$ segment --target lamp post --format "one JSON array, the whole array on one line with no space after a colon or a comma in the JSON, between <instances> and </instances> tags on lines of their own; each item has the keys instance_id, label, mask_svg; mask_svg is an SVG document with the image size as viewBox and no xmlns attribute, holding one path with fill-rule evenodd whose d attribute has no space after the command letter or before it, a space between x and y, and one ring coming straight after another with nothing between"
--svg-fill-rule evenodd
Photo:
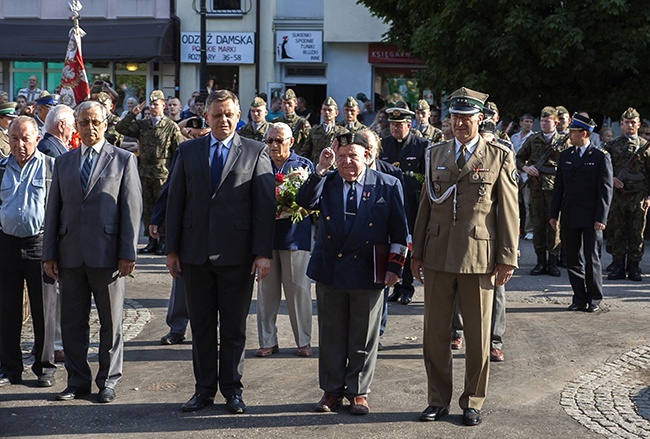
<instances>
[{"instance_id":1,"label":"lamp post","mask_svg":"<svg viewBox=\"0 0 650 439\"><path fill-rule=\"evenodd\" d=\"M199 92L204 94L204 89L207 82L207 64L206 21L207 10L206 5L206 0L200 0L200 39L201 37L200 46L200 77Z\"/></svg>"}]
</instances>

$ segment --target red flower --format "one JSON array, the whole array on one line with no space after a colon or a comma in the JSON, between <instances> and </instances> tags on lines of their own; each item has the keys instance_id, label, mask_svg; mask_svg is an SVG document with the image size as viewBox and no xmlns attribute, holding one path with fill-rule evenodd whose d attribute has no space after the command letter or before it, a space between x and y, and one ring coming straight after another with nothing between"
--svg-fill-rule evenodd
<instances>
[{"instance_id":1,"label":"red flower","mask_svg":"<svg viewBox=\"0 0 650 439\"><path fill-rule=\"evenodd\" d=\"M75 131L72 136L69 143L70 149L73 149L78 148L81 144L81 139L79 133Z\"/></svg>"},{"instance_id":2,"label":"red flower","mask_svg":"<svg viewBox=\"0 0 650 439\"><path fill-rule=\"evenodd\" d=\"M275 179L276 183L283 183L284 181L284 175L281 173L276 173L275 175Z\"/></svg>"}]
</instances>

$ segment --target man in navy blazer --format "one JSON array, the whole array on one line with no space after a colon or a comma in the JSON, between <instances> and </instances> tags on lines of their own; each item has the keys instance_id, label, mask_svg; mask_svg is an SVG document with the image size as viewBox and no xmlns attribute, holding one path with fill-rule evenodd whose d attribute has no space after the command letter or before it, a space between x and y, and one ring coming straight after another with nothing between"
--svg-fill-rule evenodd
<instances>
[{"instance_id":1,"label":"man in navy blazer","mask_svg":"<svg viewBox=\"0 0 650 439\"><path fill-rule=\"evenodd\" d=\"M77 126L82 142L80 147L57 158L47 205L42 259L45 274L60 281L62 334L65 353L65 364L68 375L68 387L57 396L57 400L71 400L90 392L92 376L87 358L89 343L89 316L92 296L95 301L100 320L99 370L95 381L100 390L99 402L107 403L115 399L115 387L122 375L123 353L122 319L125 289L124 278L132 272L135 266L137 238L142 210L141 190L135 156L108 143L103 137L107 126L107 115L104 106L95 101L85 101L78 107Z\"/></svg>"},{"instance_id":2,"label":"man in navy blazer","mask_svg":"<svg viewBox=\"0 0 650 439\"><path fill-rule=\"evenodd\" d=\"M229 90L217 90L207 98L205 115L212 130L211 135L182 143L179 147L169 186L167 210L167 266L173 277L183 276L192 333L193 364L196 384L193 397L180 408L184 411L195 411L212 404L218 386L232 414L244 413L246 407L241 396L244 353L246 337L246 319L251 302L254 274L260 280L269 273L275 222L275 185L268 148L260 142L240 137L235 131L241 113L238 98Z\"/></svg>"},{"instance_id":3,"label":"man in navy blazer","mask_svg":"<svg viewBox=\"0 0 650 439\"><path fill-rule=\"evenodd\" d=\"M406 259L407 231L403 191L398 178L369 169L366 164L368 157L368 141L362 132L337 135L333 147L322 151L316 170L300 189L296 201L307 210L320 210L318 235L307 270L308 277L316 281L319 329L319 382L324 394L316 406L317 411L327 412L336 409L344 396L349 399L351 414L365 414L369 412L367 396L374 373L379 338L383 288L392 286L398 282ZM375 268L375 252L383 263L384 271ZM336 160L337 171L325 174Z\"/></svg>"},{"instance_id":4,"label":"man in navy blazer","mask_svg":"<svg viewBox=\"0 0 650 439\"><path fill-rule=\"evenodd\" d=\"M602 271L600 258L602 243L602 231L605 229L613 191L613 171L610 155L605 151L595 147L589 139L596 125L589 117L582 114L574 114L569 129L569 137L573 146L560 154L549 214L551 227L556 230L561 213L561 231L570 282L574 293L571 306L567 310L576 311L599 312L602 298Z\"/></svg>"},{"instance_id":5,"label":"man in navy blazer","mask_svg":"<svg viewBox=\"0 0 650 439\"><path fill-rule=\"evenodd\" d=\"M39 142L37 146L38 150L47 155L55 158L62 154L68 152L68 146L75 129L75 124L74 111L69 107L63 104L60 104L52 109L47 115L44 126L45 132L44 136Z\"/></svg>"}]
</instances>

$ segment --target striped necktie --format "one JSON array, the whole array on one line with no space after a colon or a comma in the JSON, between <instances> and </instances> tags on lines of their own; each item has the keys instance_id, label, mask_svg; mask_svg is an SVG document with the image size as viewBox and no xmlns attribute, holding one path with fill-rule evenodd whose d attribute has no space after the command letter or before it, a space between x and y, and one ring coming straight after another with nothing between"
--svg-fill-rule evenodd
<instances>
[{"instance_id":1,"label":"striped necktie","mask_svg":"<svg viewBox=\"0 0 650 439\"><path fill-rule=\"evenodd\" d=\"M83 163L82 168L80 174L82 188L84 193L87 191L88 185L92 171L94 159L94 151L91 147L86 150L86 157Z\"/></svg>"}]
</instances>

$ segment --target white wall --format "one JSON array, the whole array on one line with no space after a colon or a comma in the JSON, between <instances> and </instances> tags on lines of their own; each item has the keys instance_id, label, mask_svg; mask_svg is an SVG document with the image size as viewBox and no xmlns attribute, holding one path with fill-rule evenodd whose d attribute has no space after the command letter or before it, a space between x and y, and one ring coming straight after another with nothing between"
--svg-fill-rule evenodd
<instances>
[{"instance_id":1,"label":"white wall","mask_svg":"<svg viewBox=\"0 0 650 439\"><path fill-rule=\"evenodd\" d=\"M372 16L366 7L358 4L352 0L327 0L324 4L324 41L329 42L377 42L381 41L383 35L390 27L377 18Z\"/></svg>"},{"instance_id":2,"label":"white wall","mask_svg":"<svg viewBox=\"0 0 650 439\"><path fill-rule=\"evenodd\" d=\"M362 92L368 96L372 96L371 90L372 74L372 67L367 61L367 44L363 43L325 43L324 59L327 64L327 77L328 89L327 93L334 98L341 108L348 96L352 96L356 97L357 93Z\"/></svg>"},{"instance_id":3,"label":"white wall","mask_svg":"<svg viewBox=\"0 0 650 439\"><path fill-rule=\"evenodd\" d=\"M277 0L275 14L277 18L290 18L295 19L300 18L323 19L323 4L332 0ZM348 0L349 2L353 2L355 0ZM262 0L263 4L266 0Z\"/></svg>"},{"instance_id":4,"label":"white wall","mask_svg":"<svg viewBox=\"0 0 650 439\"><path fill-rule=\"evenodd\" d=\"M155 18L164 19L169 18L169 0L81 0L82 6L80 13L81 20L85 18ZM69 19L71 15L67 0L0 0L0 18L31 18L54 19ZM192 0L176 0L178 4L188 6Z\"/></svg>"}]
</instances>

